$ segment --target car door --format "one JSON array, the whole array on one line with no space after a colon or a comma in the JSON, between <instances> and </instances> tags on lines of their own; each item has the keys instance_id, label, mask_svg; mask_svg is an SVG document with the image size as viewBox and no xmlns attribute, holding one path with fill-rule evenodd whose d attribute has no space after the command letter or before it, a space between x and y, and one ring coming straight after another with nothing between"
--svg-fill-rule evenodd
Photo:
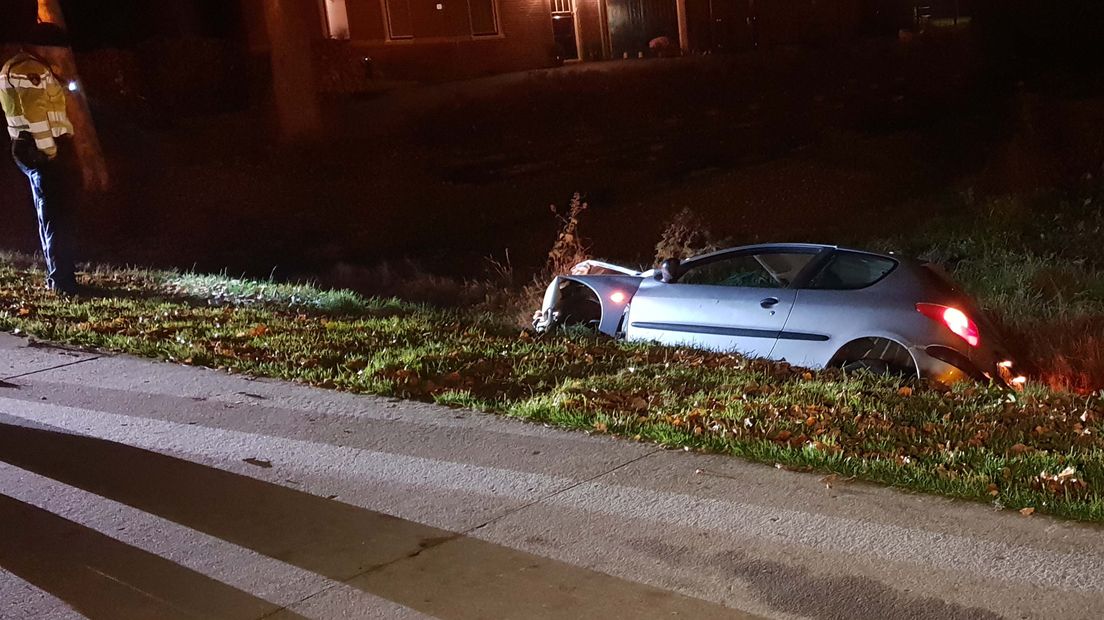
<instances>
[{"instance_id":1,"label":"car door","mask_svg":"<svg viewBox=\"0 0 1104 620\"><path fill-rule=\"evenodd\" d=\"M827 365L841 348L855 338L882 335L882 329L896 304L911 309L911 303L897 304L894 290L879 285L898 267L898 262L890 257L846 250L837 250L820 263L814 271L796 285L797 299L771 357L799 366L817 368Z\"/></svg>"},{"instance_id":2,"label":"car door","mask_svg":"<svg viewBox=\"0 0 1104 620\"><path fill-rule=\"evenodd\" d=\"M670 345L685 345L720 351L736 351L752 357L769 357L795 301L795 291L787 287L812 260L815 252L748 250L739 250L686 262L674 282L646 280L633 297L626 320L625 334L628 340L653 341Z\"/></svg>"}]
</instances>

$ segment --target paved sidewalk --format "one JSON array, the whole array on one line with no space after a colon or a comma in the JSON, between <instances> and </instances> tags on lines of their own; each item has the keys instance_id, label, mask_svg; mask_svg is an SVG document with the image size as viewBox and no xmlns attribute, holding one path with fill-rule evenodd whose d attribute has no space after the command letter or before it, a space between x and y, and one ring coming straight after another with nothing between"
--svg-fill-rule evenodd
<instances>
[{"instance_id":1,"label":"paved sidewalk","mask_svg":"<svg viewBox=\"0 0 1104 620\"><path fill-rule=\"evenodd\" d=\"M662 450L641 444L556 430L467 411L247 379L213 371L43 347L0 335L0 552L0 617L9 618L480 618L1104 618L1104 540L1100 529L858 484L824 484L819 476L798 474L728 458Z\"/></svg>"}]
</instances>

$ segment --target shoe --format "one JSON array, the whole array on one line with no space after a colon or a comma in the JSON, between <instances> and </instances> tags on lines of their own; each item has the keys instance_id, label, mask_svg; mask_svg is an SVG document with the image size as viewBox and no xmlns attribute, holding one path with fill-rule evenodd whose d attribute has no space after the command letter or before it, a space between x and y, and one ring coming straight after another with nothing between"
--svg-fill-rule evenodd
<instances>
[{"instance_id":1,"label":"shoe","mask_svg":"<svg viewBox=\"0 0 1104 620\"><path fill-rule=\"evenodd\" d=\"M63 285L48 279L46 285L47 290L61 296L76 296L79 292L79 287L75 282L67 285Z\"/></svg>"}]
</instances>

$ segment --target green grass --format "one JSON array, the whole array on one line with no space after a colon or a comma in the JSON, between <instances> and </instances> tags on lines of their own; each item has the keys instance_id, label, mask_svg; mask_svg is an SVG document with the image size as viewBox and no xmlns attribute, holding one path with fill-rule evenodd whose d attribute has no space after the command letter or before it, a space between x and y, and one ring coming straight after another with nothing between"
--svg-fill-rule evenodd
<instances>
[{"instance_id":1,"label":"green grass","mask_svg":"<svg viewBox=\"0 0 1104 620\"><path fill-rule=\"evenodd\" d=\"M1020 360L1028 361L1033 375L1054 388L1088 393L1104 388L1104 256L1099 249L1104 246L1104 185L1069 196L1051 192L1028 198L1012 197L992 200L980 205L963 206L964 217L929 226L908 239L886 242L881 245L925 258L948 267L957 281L967 289L998 324Z\"/></svg>"},{"instance_id":2,"label":"green grass","mask_svg":"<svg viewBox=\"0 0 1104 620\"><path fill-rule=\"evenodd\" d=\"M1104 521L1104 398L1034 388L1020 395L985 386L960 386L949 390L919 385L905 388L887 379L845 376L837 371L814 373L739 356L621 343L575 331L540 337L519 330L507 319L471 311L451 311L299 285L283 285L217 276L100 268L84 276L102 294L68 301L42 291L40 273L9 257L0 261L0 327L57 342L277 378L351 392L387 395L492 411L525 420L659 444L732 455L801 470L829 472L897 487L1092 521ZM1054 483L1040 479L1040 473L1057 474L1069 466L1077 473Z\"/></svg>"}]
</instances>

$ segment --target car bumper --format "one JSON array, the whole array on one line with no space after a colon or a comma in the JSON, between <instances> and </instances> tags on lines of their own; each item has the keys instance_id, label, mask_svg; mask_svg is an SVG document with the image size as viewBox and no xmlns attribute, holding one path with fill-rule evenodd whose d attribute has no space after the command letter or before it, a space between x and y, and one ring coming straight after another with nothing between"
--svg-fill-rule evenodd
<instances>
[{"instance_id":1,"label":"car bumper","mask_svg":"<svg viewBox=\"0 0 1104 620\"><path fill-rule=\"evenodd\" d=\"M941 345L931 345L913 351L921 376L946 384L951 384L966 380L971 380L987 383L993 381L1009 387L1017 387L1021 384L1014 375L1012 362L1004 360L981 363L968 357L955 349Z\"/></svg>"}]
</instances>

